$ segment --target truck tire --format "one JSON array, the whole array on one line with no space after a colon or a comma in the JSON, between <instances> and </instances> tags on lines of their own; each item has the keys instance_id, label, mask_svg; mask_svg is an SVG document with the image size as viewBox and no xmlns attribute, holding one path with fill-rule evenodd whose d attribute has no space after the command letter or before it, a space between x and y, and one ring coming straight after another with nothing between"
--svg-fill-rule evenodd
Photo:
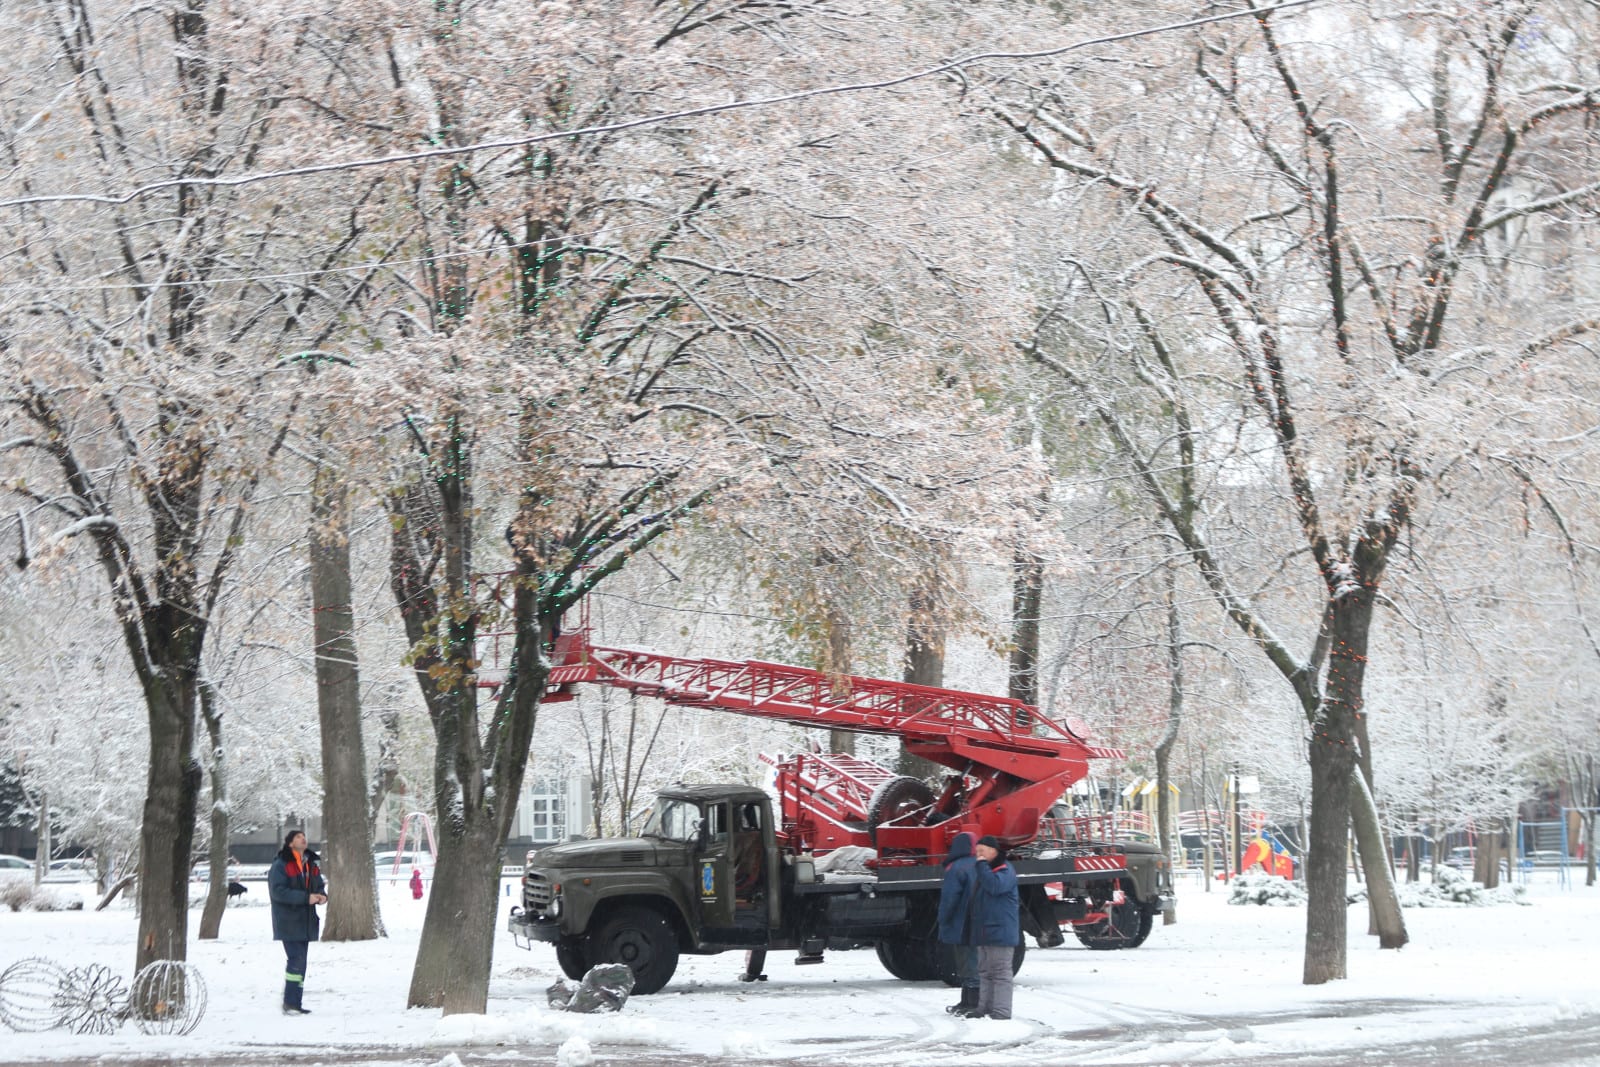
<instances>
[{"instance_id":1,"label":"truck tire","mask_svg":"<svg viewBox=\"0 0 1600 1067\"><path fill-rule=\"evenodd\" d=\"M635 982L633 995L646 995L658 992L669 982L675 970L679 954L678 942L671 922L658 912L648 907L624 907L605 921L591 941L588 956L591 963L624 963L633 971Z\"/></svg>"},{"instance_id":2,"label":"truck tire","mask_svg":"<svg viewBox=\"0 0 1600 1067\"><path fill-rule=\"evenodd\" d=\"M930 787L919 779L907 776L899 776L882 783L876 788L869 802L866 819L870 840L877 845L877 829L880 824L896 820L933 804L935 797Z\"/></svg>"},{"instance_id":3,"label":"truck tire","mask_svg":"<svg viewBox=\"0 0 1600 1067\"><path fill-rule=\"evenodd\" d=\"M1108 920L1096 924L1074 927L1074 932L1081 943L1092 950L1112 950L1137 948L1146 940L1153 926L1153 912L1144 908L1131 896L1122 904L1108 907Z\"/></svg>"},{"instance_id":4,"label":"truck tire","mask_svg":"<svg viewBox=\"0 0 1600 1067\"><path fill-rule=\"evenodd\" d=\"M561 970L566 977L576 981L581 980L590 968L586 947L581 939L571 938L562 938L556 945L556 957Z\"/></svg>"},{"instance_id":5,"label":"truck tire","mask_svg":"<svg viewBox=\"0 0 1600 1067\"><path fill-rule=\"evenodd\" d=\"M943 969L940 964L940 947L938 942L921 938L897 938L878 941L876 948L878 958L888 972L895 977L905 981L931 981L943 978Z\"/></svg>"}]
</instances>

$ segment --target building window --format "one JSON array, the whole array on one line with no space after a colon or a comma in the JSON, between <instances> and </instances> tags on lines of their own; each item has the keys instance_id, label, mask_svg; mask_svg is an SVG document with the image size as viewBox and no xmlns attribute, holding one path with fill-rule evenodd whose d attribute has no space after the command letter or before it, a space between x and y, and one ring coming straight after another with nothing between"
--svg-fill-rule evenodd
<instances>
[{"instance_id":1,"label":"building window","mask_svg":"<svg viewBox=\"0 0 1600 1067\"><path fill-rule=\"evenodd\" d=\"M532 841L545 843L562 841L566 835L565 826L565 807L560 789L560 783L552 780L540 780L532 783L525 794L523 824L526 834Z\"/></svg>"}]
</instances>

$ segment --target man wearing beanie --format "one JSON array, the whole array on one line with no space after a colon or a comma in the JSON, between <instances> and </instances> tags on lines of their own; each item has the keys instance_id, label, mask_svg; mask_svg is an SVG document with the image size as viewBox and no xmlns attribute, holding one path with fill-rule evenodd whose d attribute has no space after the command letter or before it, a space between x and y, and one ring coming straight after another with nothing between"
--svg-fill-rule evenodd
<instances>
[{"instance_id":1,"label":"man wearing beanie","mask_svg":"<svg viewBox=\"0 0 1600 1067\"><path fill-rule=\"evenodd\" d=\"M975 868L977 901L974 939L977 945L979 988L978 1005L972 1017L1000 1019L1011 1019L1013 994L1012 967L1015 948L1020 942L1019 893L1015 872L1006 864L1003 848L996 837L985 835L975 846L977 861Z\"/></svg>"},{"instance_id":2,"label":"man wearing beanie","mask_svg":"<svg viewBox=\"0 0 1600 1067\"><path fill-rule=\"evenodd\" d=\"M974 833L963 831L952 839L948 854L943 864L945 872L940 892L938 915L938 935L941 942L952 946L961 984L961 996L959 1002L946 1008L949 1013L963 1017L976 1015L979 990L975 941L976 869L979 865L974 856Z\"/></svg>"}]
</instances>

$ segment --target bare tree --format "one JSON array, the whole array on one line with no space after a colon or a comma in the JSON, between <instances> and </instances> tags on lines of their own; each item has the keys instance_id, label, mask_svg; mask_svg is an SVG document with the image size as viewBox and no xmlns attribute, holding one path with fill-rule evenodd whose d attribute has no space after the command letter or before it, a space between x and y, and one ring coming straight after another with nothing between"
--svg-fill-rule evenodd
<instances>
[{"instance_id":1,"label":"bare tree","mask_svg":"<svg viewBox=\"0 0 1600 1067\"><path fill-rule=\"evenodd\" d=\"M1352 812L1382 945L1406 943L1374 800L1363 701L1373 622L1396 549L1428 492L1468 450L1498 451L1504 427L1473 409L1481 386L1463 387L1466 372L1492 382L1511 368L1501 353L1543 346L1554 333L1503 305L1489 261L1492 239L1541 216L1561 216L1594 200L1593 176L1563 183L1548 162L1565 150L1562 133L1594 110L1597 90L1581 58L1526 42L1535 3L1497 3L1468 19L1434 12L1409 25L1403 57L1384 36L1395 24L1355 6L1321 10L1318 27L1262 12L1252 30L1198 33L1184 56L1144 52L1137 104L1118 103L1071 71L1058 80L997 86L990 112L1087 204L1093 197L1124 226L1116 248L1079 240L1029 354L1061 376L1094 413L1222 607L1289 684L1310 728L1312 789L1305 980L1312 984L1345 976L1345 840ZM1290 599L1258 592L1219 539L1214 510L1228 465L1279 486L1286 509L1274 532L1291 537L1281 566L1303 559L1313 570ZM1400 121L1339 89L1353 55L1364 55L1363 77L1395 86L1385 100L1414 102ZM1297 622L1309 650L1295 654L1290 637L1267 621L1275 600ZM1586 41L1592 13L1561 9L1562 34ZM1143 407L1116 382L1139 382L1156 407ZM1270 447L1275 471L1256 459ZM1089 231L1105 233L1105 214Z\"/></svg>"},{"instance_id":2,"label":"bare tree","mask_svg":"<svg viewBox=\"0 0 1600 1067\"><path fill-rule=\"evenodd\" d=\"M251 282L247 273L282 262L277 211L205 180L274 157L277 110L292 109L284 83L298 74L303 36L268 7L231 15L219 29L205 0L113 13L93 0L62 0L4 14L7 37L4 153L8 192L18 195L87 186L97 192L142 177L173 180L164 191L129 203L25 208L7 216L7 244L31 250L12 269L0 313L0 359L4 360L0 447L24 463L6 489L41 535L34 544L47 557L85 540L111 591L111 607L144 699L151 737L141 844L137 965L186 955L187 877L201 778L195 735L208 626L243 542L249 503L289 429L302 364L287 357L308 340L307 313L324 305L290 282ZM313 229L304 215L284 239L300 250Z\"/></svg>"}]
</instances>

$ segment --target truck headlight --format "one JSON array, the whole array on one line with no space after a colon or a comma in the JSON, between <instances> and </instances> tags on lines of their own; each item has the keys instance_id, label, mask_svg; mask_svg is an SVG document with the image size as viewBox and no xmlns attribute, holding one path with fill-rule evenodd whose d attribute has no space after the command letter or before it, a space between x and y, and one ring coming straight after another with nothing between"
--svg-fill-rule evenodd
<instances>
[{"instance_id":1,"label":"truck headlight","mask_svg":"<svg viewBox=\"0 0 1600 1067\"><path fill-rule=\"evenodd\" d=\"M546 914L553 919L560 916L562 909L562 897L558 894L552 898L546 909Z\"/></svg>"}]
</instances>

